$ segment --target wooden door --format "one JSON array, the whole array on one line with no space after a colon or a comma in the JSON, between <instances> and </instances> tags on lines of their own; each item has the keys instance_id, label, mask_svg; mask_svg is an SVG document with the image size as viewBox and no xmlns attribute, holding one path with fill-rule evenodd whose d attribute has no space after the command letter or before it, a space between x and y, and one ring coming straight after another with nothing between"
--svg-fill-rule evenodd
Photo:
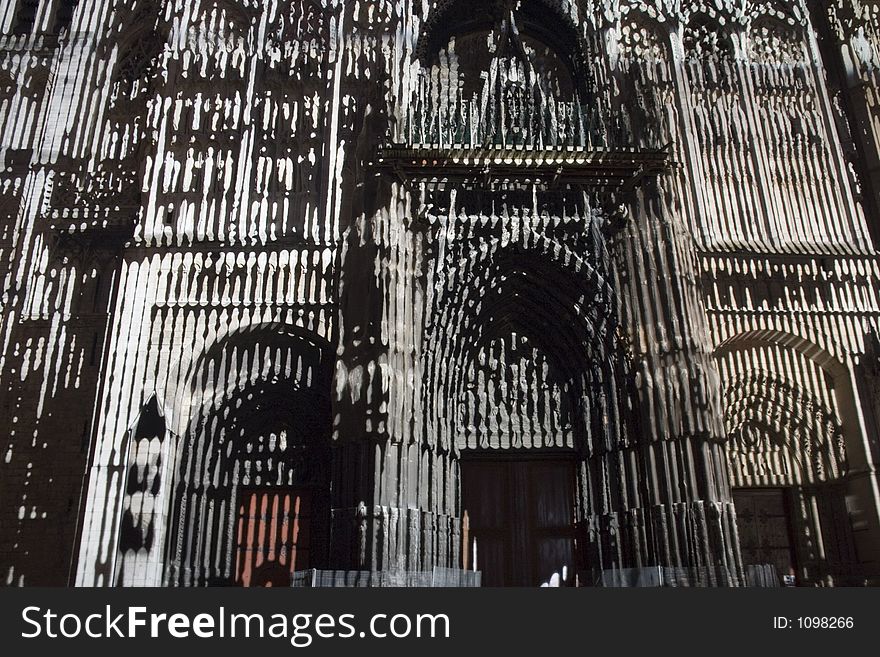
<instances>
[{"instance_id":1,"label":"wooden door","mask_svg":"<svg viewBox=\"0 0 880 657\"><path fill-rule=\"evenodd\" d=\"M796 575L797 569L792 539L793 531L789 500L784 488L770 488L766 489L740 489L732 492L737 513L738 530L744 565L774 564L779 576Z\"/></svg>"},{"instance_id":2,"label":"wooden door","mask_svg":"<svg viewBox=\"0 0 880 657\"><path fill-rule=\"evenodd\" d=\"M311 507L311 491L270 488L260 489L246 489L241 492L239 499L236 542L235 580L238 585L248 587L256 586L267 587L289 586L293 572L309 568Z\"/></svg>"},{"instance_id":3,"label":"wooden door","mask_svg":"<svg viewBox=\"0 0 880 657\"><path fill-rule=\"evenodd\" d=\"M863 584L864 577L858 564L858 557L854 541L850 516L846 501L846 485L839 482L829 482L805 490L806 497L814 502L817 513L817 530L821 535L824 548L824 563L820 564L817 573L818 577L830 576L835 584L841 586L858 586Z\"/></svg>"},{"instance_id":4,"label":"wooden door","mask_svg":"<svg viewBox=\"0 0 880 657\"><path fill-rule=\"evenodd\" d=\"M495 460L476 459L461 462L463 512L467 514L469 527L468 566L481 570L483 586L539 586L545 584L568 585L573 583L575 574L574 507L574 467L572 462L556 460Z\"/></svg>"}]
</instances>

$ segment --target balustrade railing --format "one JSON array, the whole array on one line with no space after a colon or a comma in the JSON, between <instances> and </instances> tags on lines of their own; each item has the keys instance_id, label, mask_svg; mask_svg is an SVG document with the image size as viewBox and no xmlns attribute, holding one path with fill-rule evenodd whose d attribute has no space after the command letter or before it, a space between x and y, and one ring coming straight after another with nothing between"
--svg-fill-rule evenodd
<instances>
[{"instance_id":1,"label":"balustrade railing","mask_svg":"<svg viewBox=\"0 0 880 657\"><path fill-rule=\"evenodd\" d=\"M469 96L459 89L449 92L424 90L409 110L402 137L411 145L431 145L435 147L490 147L544 149L590 149L599 143L598 136L590 109L577 100L570 101L553 99L536 90L509 87L501 92L480 97L476 93Z\"/></svg>"}]
</instances>

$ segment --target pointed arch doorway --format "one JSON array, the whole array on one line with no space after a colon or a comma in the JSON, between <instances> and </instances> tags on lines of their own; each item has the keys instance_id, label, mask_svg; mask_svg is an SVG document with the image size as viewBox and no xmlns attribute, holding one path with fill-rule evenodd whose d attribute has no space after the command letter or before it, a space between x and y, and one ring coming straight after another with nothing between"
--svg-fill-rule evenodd
<instances>
[{"instance_id":1,"label":"pointed arch doorway","mask_svg":"<svg viewBox=\"0 0 880 657\"><path fill-rule=\"evenodd\" d=\"M194 388L201 393L178 458L167 580L183 586L290 586L296 572L325 565L329 539L330 449L331 416L329 350L321 339L295 327L271 325L237 333L220 342L208 353L194 379Z\"/></svg>"}]
</instances>

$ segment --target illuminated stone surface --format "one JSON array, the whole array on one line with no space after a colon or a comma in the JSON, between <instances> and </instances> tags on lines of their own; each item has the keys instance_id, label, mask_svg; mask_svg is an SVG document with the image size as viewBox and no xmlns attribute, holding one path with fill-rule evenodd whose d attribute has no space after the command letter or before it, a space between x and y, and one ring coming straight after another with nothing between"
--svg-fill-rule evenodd
<instances>
[{"instance_id":1,"label":"illuminated stone surface","mask_svg":"<svg viewBox=\"0 0 880 657\"><path fill-rule=\"evenodd\" d=\"M0 294L0 450L0 576L7 585L198 585L240 582L247 544L237 531L266 525L265 519L242 522L238 512L254 500L301 507L296 565L289 554L265 557L280 567L419 572L473 566L458 465L475 454L560 455L573 463L576 564L564 564L586 585L606 570L654 566L678 569L680 584L741 585L746 565L792 561L801 584L880 581L880 508L877 477L880 364L877 240L880 236L880 3L871 1L475 0L4 0L0 6ZM769 512L749 490L777 488L786 500L787 546L755 547L756 515ZM731 485L737 492L744 539L740 550Z\"/></svg>"}]
</instances>

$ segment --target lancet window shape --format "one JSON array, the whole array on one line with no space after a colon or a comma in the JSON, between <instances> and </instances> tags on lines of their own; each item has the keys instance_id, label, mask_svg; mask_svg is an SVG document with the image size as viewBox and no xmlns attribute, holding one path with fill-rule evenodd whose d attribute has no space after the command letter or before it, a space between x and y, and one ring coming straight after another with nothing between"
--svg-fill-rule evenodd
<instances>
[{"instance_id":1,"label":"lancet window shape","mask_svg":"<svg viewBox=\"0 0 880 657\"><path fill-rule=\"evenodd\" d=\"M502 3L483 9L480 20L471 20L451 10L447 20L460 20L458 27L444 25L442 34L423 34L422 54L424 69L418 87L410 128L410 142L449 146L521 148L588 147L592 142L589 115L578 73L578 52L567 52L550 45L536 7L524 13L521 8L540 3L525 3L515 7L513 3Z\"/></svg>"}]
</instances>

